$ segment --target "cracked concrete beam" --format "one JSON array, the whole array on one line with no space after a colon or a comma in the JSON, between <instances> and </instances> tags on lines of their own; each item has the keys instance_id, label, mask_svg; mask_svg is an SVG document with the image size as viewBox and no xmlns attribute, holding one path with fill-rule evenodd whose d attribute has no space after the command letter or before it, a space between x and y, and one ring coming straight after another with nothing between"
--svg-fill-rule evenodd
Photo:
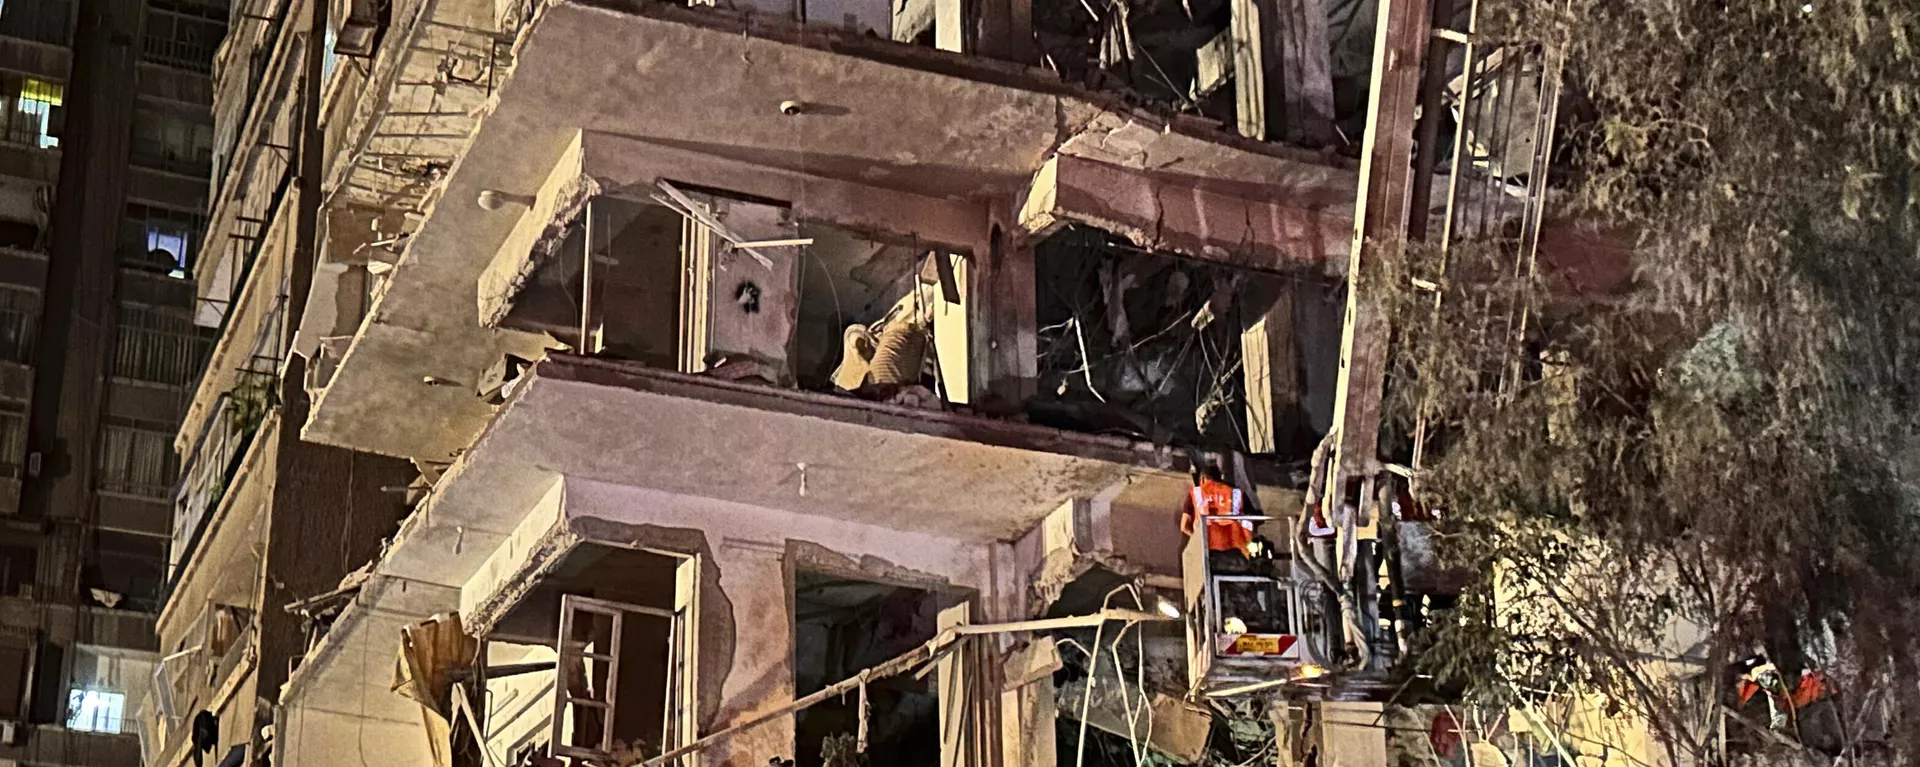
<instances>
[{"instance_id":1,"label":"cracked concrete beam","mask_svg":"<svg viewBox=\"0 0 1920 767\"><path fill-rule=\"evenodd\" d=\"M535 194L525 202L509 196L497 204L503 208L489 212L502 216L519 214L515 224L478 279L478 319L481 326L492 327L509 312L520 287L543 259L534 257L534 248L544 240L557 236L556 227L563 231L565 225L597 191L593 182L583 171L582 136L577 131L568 147ZM479 204L474 201L448 200L449 204Z\"/></svg>"},{"instance_id":2,"label":"cracked concrete beam","mask_svg":"<svg viewBox=\"0 0 1920 767\"><path fill-rule=\"evenodd\" d=\"M1351 220L1274 200L1256 200L1137 170L1063 154L1050 158L1034 177L1019 215L1019 223L1031 237L1042 238L1070 223L1096 227L1123 237L1144 248L1172 252L1232 266L1277 271L1307 268L1331 272L1349 252Z\"/></svg>"}]
</instances>

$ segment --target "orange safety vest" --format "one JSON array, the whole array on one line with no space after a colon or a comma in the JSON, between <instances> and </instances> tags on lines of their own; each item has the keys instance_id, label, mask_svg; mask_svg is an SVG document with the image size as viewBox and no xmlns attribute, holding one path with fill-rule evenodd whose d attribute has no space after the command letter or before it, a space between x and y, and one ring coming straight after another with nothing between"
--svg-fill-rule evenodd
<instances>
[{"instance_id":1,"label":"orange safety vest","mask_svg":"<svg viewBox=\"0 0 1920 767\"><path fill-rule=\"evenodd\" d=\"M1826 697L1827 686L1825 677L1817 671L1809 670L1803 673L1800 681L1792 695L1787 697L1794 709L1803 708ZM1738 695L1740 701L1743 706L1757 693L1762 691L1761 686L1750 680L1742 679L1739 684ZM1782 696L1770 693L1775 698L1777 704Z\"/></svg>"},{"instance_id":2,"label":"orange safety vest","mask_svg":"<svg viewBox=\"0 0 1920 767\"><path fill-rule=\"evenodd\" d=\"M1182 532L1192 536L1197 516L1239 516L1242 512L1243 498L1242 491L1210 478L1203 478L1198 486L1192 487L1181 521ZM1249 553L1254 527L1252 523L1212 519L1207 526L1208 549L1216 551L1239 551L1245 554Z\"/></svg>"}]
</instances>

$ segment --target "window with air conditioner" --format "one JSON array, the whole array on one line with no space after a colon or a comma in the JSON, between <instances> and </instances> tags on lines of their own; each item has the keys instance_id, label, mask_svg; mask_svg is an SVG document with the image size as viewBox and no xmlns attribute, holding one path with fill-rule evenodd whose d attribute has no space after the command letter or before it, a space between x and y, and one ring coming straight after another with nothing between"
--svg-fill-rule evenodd
<instances>
[{"instance_id":1,"label":"window with air conditioner","mask_svg":"<svg viewBox=\"0 0 1920 767\"><path fill-rule=\"evenodd\" d=\"M380 40L390 20L391 0L337 0L341 11L338 18L342 19L336 50L344 55L369 56L377 49Z\"/></svg>"}]
</instances>

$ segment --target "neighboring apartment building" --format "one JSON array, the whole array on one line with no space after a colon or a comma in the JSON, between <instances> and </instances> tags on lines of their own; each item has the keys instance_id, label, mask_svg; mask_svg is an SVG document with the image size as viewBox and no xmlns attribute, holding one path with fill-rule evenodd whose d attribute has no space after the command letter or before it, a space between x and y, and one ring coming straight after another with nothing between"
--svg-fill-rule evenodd
<instances>
[{"instance_id":1,"label":"neighboring apartment building","mask_svg":"<svg viewBox=\"0 0 1920 767\"><path fill-rule=\"evenodd\" d=\"M215 334L194 322L196 291L189 279L202 244L212 137L210 73L214 48L226 30L227 10L223 0L123 0L82 3L71 0L12 0L0 5L0 531L0 765L136 765L143 761L133 726L158 659L153 619L162 603L178 460L170 447Z\"/></svg>"},{"instance_id":2,"label":"neighboring apartment building","mask_svg":"<svg viewBox=\"0 0 1920 767\"><path fill-rule=\"evenodd\" d=\"M1384 669L1397 651L1382 599L1371 503L1384 339L1368 305L1344 290L1373 246L1444 221L1447 237L1538 225L1539 147L1550 143L1553 78L1522 53L1423 80L1431 23L1424 2L1114 4L855 0L830 6L754 0L727 8L638 0L240 0L216 65L216 188L198 288L225 328L176 442L185 471L174 538L151 764L248 764L625 764L683 747L712 765L817 764L857 736L874 764L1050 765L1091 737L1111 747L1148 715L1153 750L1191 760L1207 747L1215 706L1261 699L1269 732L1367 766L1387 763ZM1178 527L1191 469L1218 466L1258 510L1268 566L1225 574ZM1330 430L1335 493L1325 537L1295 535L1310 458ZM1300 574L1337 568L1358 616ZM1434 125L1421 156L1413 151L1423 81ZM1472 101L1497 80L1507 94L1497 107ZM1441 90L1454 93L1455 120L1440 126ZM1313 681L1338 665L1339 686Z\"/></svg>"}]
</instances>

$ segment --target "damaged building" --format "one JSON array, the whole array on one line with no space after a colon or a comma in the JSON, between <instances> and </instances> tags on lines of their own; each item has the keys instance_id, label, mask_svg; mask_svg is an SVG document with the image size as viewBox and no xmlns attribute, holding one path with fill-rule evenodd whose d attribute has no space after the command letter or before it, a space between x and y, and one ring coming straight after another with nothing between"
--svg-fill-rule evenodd
<instances>
[{"instance_id":1,"label":"damaged building","mask_svg":"<svg viewBox=\"0 0 1920 767\"><path fill-rule=\"evenodd\" d=\"M146 722L153 764L626 765L1199 763L1233 757L1384 766L1390 742L1381 724L1414 604L1443 604L1449 589L1376 447L1385 332L1352 285L1377 246L1435 229L1463 238L1520 229L1537 242L1557 76L1537 52L1476 52L1467 1L1437 22L1424 2L957 0L677 3L649 0L241 0L216 63L217 189L198 284L225 329L176 443L186 467L165 613L159 705ZM1408 530L1404 575L1382 586L1381 530ZM1239 559L1215 557L1214 530L1230 530Z\"/></svg>"}]
</instances>

